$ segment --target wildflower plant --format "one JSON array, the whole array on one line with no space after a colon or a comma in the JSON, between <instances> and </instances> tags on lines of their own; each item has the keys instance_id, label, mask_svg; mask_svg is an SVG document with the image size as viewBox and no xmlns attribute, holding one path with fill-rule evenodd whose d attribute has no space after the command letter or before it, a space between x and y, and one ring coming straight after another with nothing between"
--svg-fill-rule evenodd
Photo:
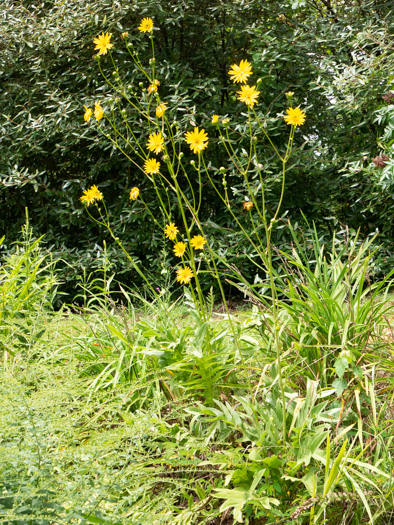
<instances>
[{"instance_id":1,"label":"wildflower plant","mask_svg":"<svg viewBox=\"0 0 394 525\"><path fill-rule=\"evenodd\" d=\"M202 174L208 179L220 202L230 214L258 257L258 263L268 276L271 294L272 327L278 326L278 298L272 259L271 231L279 217L285 191L286 169L293 147L294 136L297 128L305 123L306 115L299 107L287 109L284 121L290 126L289 139L284 147L276 146L267 132L265 122L255 110L262 95L258 89L259 81L253 82L253 66L246 58L232 65L228 72L230 78L239 88L233 96L247 109L247 127L249 147L243 156L234 148L229 120L213 114L211 121L224 148L230 163L243 180L248 196L243 204L244 214L240 214L233 204L227 185L225 168L218 168L223 175L222 188L213 180L211 167L206 159L210 144L210 137L204 127L194 124L193 129L181 131L171 113L170 103L161 99L160 80L156 78L156 67L154 43L154 21L150 18L144 18L138 27L138 31L150 39L152 54L148 68L142 64L127 33L123 33L121 38L136 68L144 80L139 84L138 89L123 82L112 53L115 44L110 41L112 35L104 32L93 41L98 49L97 62L101 73L115 95L114 103L105 108L96 101L94 113L98 131L120 151L147 178L159 201L163 217L162 221L150 212L157 226L172 245L173 256L179 261L173 278L182 286L188 286L190 294L202 318L208 320L208 309L199 279L199 272L208 272L216 278L231 323L221 280L224 269L235 274L204 232L204 218L200 216L203 193ZM279 198L275 210L267 209L265 199L266 185L258 155L257 145L262 136L282 165ZM282 440L286 440L286 424L285 380L279 331L274 328L272 336L275 346L282 405ZM93 219L106 227L125 252L122 243L111 230L103 196L97 188L93 187L81 199L88 207L91 203L103 205L99 210L100 220ZM128 120L128 111L135 112L146 125L146 131L132 129ZM175 222L167 193L174 192L182 221ZM239 274L237 279L249 287L249 292L260 302L267 301ZM155 293L143 270L128 253L129 260L151 289ZM195 157L188 165L183 159L186 146ZM138 187L130 189L130 200L140 199ZM251 182L252 173L259 181L259 193L255 192ZM89 122L93 111L85 107L85 121ZM293 92L285 95L289 104L293 104ZM251 228L244 222L245 213L250 217ZM112 75L106 74L108 63L113 70Z\"/></svg>"}]
</instances>

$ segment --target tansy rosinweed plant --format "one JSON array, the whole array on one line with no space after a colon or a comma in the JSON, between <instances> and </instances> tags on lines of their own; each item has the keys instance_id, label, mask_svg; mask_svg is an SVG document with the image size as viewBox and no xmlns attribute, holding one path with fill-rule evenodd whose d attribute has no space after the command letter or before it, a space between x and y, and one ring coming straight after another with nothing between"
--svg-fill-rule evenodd
<instances>
[{"instance_id":1,"label":"tansy rosinweed plant","mask_svg":"<svg viewBox=\"0 0 394 525\"><path fill-rule=\"evenodd\" d=\"M249 82L253 75L252 64L246 59L232 65L228 73L233 83L240 85L236 93L237 100L246 106L249 149L242 157L233 146L229 119L213 115L210 122L227 154L229 161L243 179L248 196L242 206L250 220L251 226L245 224L245 217L234 207L226 178L226 169L221 166L222 188L212 180L210 166L205 157L210 140L209 135L203 127L194 125L193 129L181 131L168 103L160 98L160 81L156 76L154 37L154 22L150 17L142 19L137 31L147 35L151 42L152 57L147 68L142 64L127 33L122 33L121 38L132 61L144 80L137 87L124 84L112 52L115 47L111 33L103 33L94 39L97 63L102 75L114 93L114 97L105 101L95 100L94 109L85 105L84 119L89 124L94 115L98 132L125 156L137 171L141 171L148 180L160 203L163 221L149 210L150 197L146 199L137 186L130 189L130 201L140 200L149 212L157 227L173 246L173 254L180 260L173 276L180 285L186 286L202 318L208 320L208 311L206 301L199 280L199 272L207 272L216 278L231 324L221 280L224 271L242 281L206 236L200 211L203 197L202 172L206 175L217 195L218 200L228 211L255 251L260 265L268 277L271 292L270 305L273 321L273 328L277 326L278 310L277 291L272 260L271 234L273 226L278 219L284 197L286 169L292 150L296 128L305 123L306 115L299 107L292 108L293 92L285 94L289 105L283 120L290 126L288 142L283 148L275 145L266 131L265 123L255 109L261 94L258 89L259 81ZM276 209L267 210L265 202L265 183L256 147L262 135L282 164L280 194ZM144 280L153 295L157 294L143 269L126 250L111 228L103 194L95 185L86 190L81 198L91 218L106 228L128 258L134 268ZM286 439L286 411L284 374L278 330L274 329L272 336L275 345L282 409L282 440ZM167 193L175 192L182 223L175 223ZM129 125L128 112L135 112L146 125L146 131L133 129ZM197 158L186 165L183 150L186 144ZM258 177L260 184L259 195L252 190L251 176ZM98 213L92 214L90 205L95 205ZM108 64L112 71L111 76L107 71ZM266 301L260 296L259 302Z\"/></svg>"}]
</instances>

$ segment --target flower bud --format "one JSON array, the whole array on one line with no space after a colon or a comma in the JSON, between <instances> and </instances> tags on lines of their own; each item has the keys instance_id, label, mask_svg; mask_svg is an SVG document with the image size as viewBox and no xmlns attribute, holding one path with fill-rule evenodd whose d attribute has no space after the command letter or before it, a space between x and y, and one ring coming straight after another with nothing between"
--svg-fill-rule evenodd
<instances>
[{"instance_id":1,"label":"flower bud","mask_svg":"<svg viewBox=\"0 0 394 525\"><path fill-rule=\"evenodd\" d=\"M225 173L225 169L222 165L219 169L219 171L223 173L224 171Z\"/></svg>"},{"instance_id":2,"label":"flower bud","mask_svg":"<svg viewBox=\"0 0 394 525\"><path fill-rule=\"evenodd\" d=\"M184 155L184 153L182 152L179 153L179 158L181 159Z\"/></svg>"},{"instance_id":3,"label":"flower bud","mask_svg":"<svg viewBox=\"0 0 394 525\"><path fill-rule=\"evenodd\" d=\"M151 58L149 61L150 64L155 64L156 61L155 58Z\"/></svg>"},{"instance_id":4,"label":"flower bud","mask_svg":"<svg viewBox=\"0 0 394 525\"><path fill-rule=\"evenodd\" d=\"M143 88L144 86L143 82L140 82L139 85L140 88Z\"/></svg>"},{"instance_id":5,"label":"flower bud","mask_svg":"<svg viewBox=\"0 0 394 525\"><path fill-rule=\"evenodd\" d=\"M190 163L192 166L195 166L195 161L193 160L191 160Z\"/></svg>"},{"instance_id":6,"label":"flower bud","mask_svg":"<svg viewBox=\"0 0 394 525\"><path fill-rule=\"evenodd\" d=\"M168 155L164 155L162 158L163 162L167 162L166 163L170 161L170 157Z\"/></svg>"}]
</instances>

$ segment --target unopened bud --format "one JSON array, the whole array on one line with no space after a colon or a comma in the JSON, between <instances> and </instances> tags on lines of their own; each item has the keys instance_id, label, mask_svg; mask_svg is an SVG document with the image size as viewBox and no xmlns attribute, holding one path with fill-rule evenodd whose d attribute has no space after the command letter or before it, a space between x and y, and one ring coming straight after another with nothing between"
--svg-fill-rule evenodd
<instances>
[{"instance_id":1,"label":"unopened bud","mask_svg":"<svg viewBox=\"0 0 394 525\"><path fill-rule=\"evenodd\" d=\"M155 64L156 61L155 58L151 58L149 61L150 64Z\"/></svg>"},{"instance_id":2,"label":"unopened bud","mask_svg":"<svg viewBox=\"0 0 394 525\"><path fill-rule=\"evenodd\" d=\"M144 86L143 82L140 82L139 85L140 88L143 88Z\"/></svg>"},{"instance_id":3,"label":"unopened bud","mask_svg":"<svg viewBox=\"0 0 394 525\"><path fill-rule=\"evenodd\" d=\"M225 173L225 169L222 165L219 169L219 171L223 173L224 171Z\"/></svg>"},{"instance_id":4,"label":"unopened bud","mask_svg":"<svg viewBox=\"0 0 394 525\"><path fill-rule=\"evenodd\" d=\"M191 160L190 163L192 166L195 166L195 161L193 160Z\"/></svg>"},{"instance_id":5,"label":"unopened bud","mask_svg":"<svg viewBox=\"0 0 394 525\"><path fill-rule=\"evenodd\" d=\"M257 83L256 81L256 85L258 85L262 83L262 78L258 78Z\"/></svg>"},{"instance_id":6,"label":"unopened bud","mask_svg":"<svg viewBox=\"0 0 394 525\"><path fill-rule=\"evenodd\" d=\"M256 136L253 136L252 141L253 143L257 143L258 139Z\"/></svg>"},{"instance_id":7,"label":"unopened bud","mask_svg":"<svg viewBox=\"0 0 394 525\"><path fill-rule=\"evenodd\" d=\"M179 153L179 158L182 158L184 155L184 153L182 152Z\"/></svg>"},{"instance_id":8,"label":"unopened bud","mask_svg":"<svg viewBox=\"0 0 394 525\"><path fill-rule=\"evenodd\" d=\"M166 163L170 161L170 159L168 155L164 155L162 158L163 162L167 162Z\"/></svg>"}]
</instances>

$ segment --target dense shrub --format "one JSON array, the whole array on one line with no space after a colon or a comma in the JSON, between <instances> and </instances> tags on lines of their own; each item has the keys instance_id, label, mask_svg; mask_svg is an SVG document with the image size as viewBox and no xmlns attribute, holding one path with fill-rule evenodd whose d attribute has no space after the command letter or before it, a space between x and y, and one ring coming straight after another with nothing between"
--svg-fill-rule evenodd
<instances>
[{"instance_id":1,"label":"dense shrub","mask_svg":"<svg viewBox=\"0 0 394 525\"><path fill-rule=\"evenodd\" d=\"M231 117L243 111L228 80L228 65L245 57L253 61L255 73L261 78L258 111L278 145L287 131L278 116L286 107L285 91L295 91L294 103L306 109L309 119L298 138L286 189L286 214L294 223L300 219L300 210L327 234L345 223L367 235L380 228L386 249L376 266L379 271L391 264L389 253L393 234L391 216L393 201L390 191L392 168L383 171L371 161L384 151L390 156L390 136L373 113L383 107L385 122L389 122L394 109L387 96L392 66L392 23L388 18L390 1L317 1L308 5L304 0L280 1L171 1L147 0L130 2L103 0L73 2L68 0L36 3L8 0L2 3L0 31L1 143L0 232L7 232L7 242L15 238L24 219L24 209L27 205L36 233L45 233L48 246L65 261L62 276L68 290L83 266L89 270L102 266L104 232L86 221L79 199L83 189L95 182L104 191L115 230L124 240L126 247L152 271L152 279L162 280L163 262L156 255L164 246L147 211L142 206L131 212L127 205L127 189L136 184L149 195L149 186L133 166L83 122L83 104L90 104L98 97L105 101L111 94L93 59L93 38L103 30L113 32L114 53L124 79L137 89L141 79L134 71L119 35L127 30L143 62L150 58L146 41L135 29L142 16L155 17L156 60L162 98L168 102L182 129L200 123L211 131L210 152L212 175L220 184L221 178L214 170L227 162L208 124L213 112ZM228 259L232 260L253 278L254 271L246 255L248 248L232 231L233 223L217 205L213 190L207 190L203 204L207 225ZM264 144L260 145L269 193L268 209L274 206L278 193L276 161ZM136 278L128 269L126 260L109 244L107 257L113 262L112 270L128 284ZM243 201L244 188L234 172L229 171L228 178L235 204ZM280 245L288 241L288 234L280 223L274 240ZM137 134L141 128L137 116L130 114L130 122Z\"/></svg>"}]
</instances>

